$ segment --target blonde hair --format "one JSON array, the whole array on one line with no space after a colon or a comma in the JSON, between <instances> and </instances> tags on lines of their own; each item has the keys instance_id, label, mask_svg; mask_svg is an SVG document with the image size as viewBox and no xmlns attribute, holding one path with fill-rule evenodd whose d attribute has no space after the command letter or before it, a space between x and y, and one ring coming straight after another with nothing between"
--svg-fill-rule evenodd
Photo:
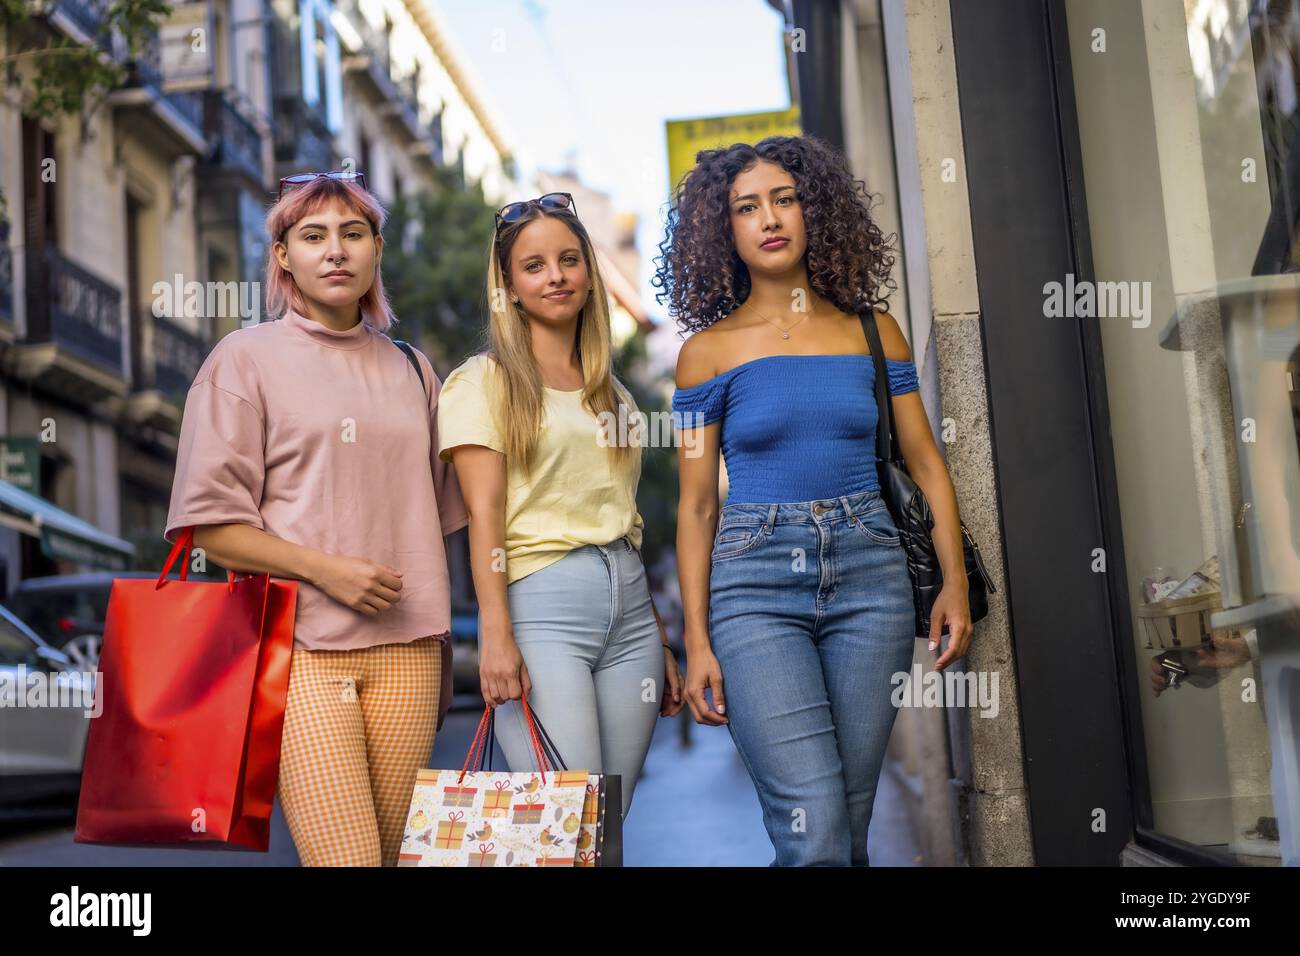
<instances>
[{"instance_id":1,"label":"blonde hair","mask_svg":"<svg viewBox=\"0 0 1300 956\"><path fill-rule=\"evenodd\" d=\"M533 353L527 317L511 299L507 284L510 253L523 227L547 214L563 221L579 241L592 286L577 320L576 349L584 378L581 400L596 417L608 412L616 423L626 419L630 435L635 433L631 416L635 405L628 390L612 375L612 340L606 290L587 230L572 212L543 209L534 205L518 220L503 225L490 244L487 289L489 312L488 347L484 354L495 363L497 386L492 404L495 422L504 442L508 461L518 461L529 473L542 421L544 394L540 373ZM609 447L616 463L622 466L641 449L617 440ZM620 405L628 408L620 417Z\"/></svg>"}]
</instances>

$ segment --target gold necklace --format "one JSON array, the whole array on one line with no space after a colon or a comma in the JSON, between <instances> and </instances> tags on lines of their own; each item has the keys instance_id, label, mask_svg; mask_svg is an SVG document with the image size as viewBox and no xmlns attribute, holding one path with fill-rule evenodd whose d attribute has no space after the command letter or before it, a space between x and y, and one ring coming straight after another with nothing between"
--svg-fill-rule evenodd
<instances>
[{"instance_id":1,"label":"gold necklace","mask_svg":"<svg viewBox=\"0 0 1300 956\"><path fill-rule=\"evenodd\" d=\"M790 339L789 330L792 329L807 318L809 313L806 313L788 329L781 326L771 319L765 316L747 302L744 305L748 307L760 317L781 331L784 339Z\"/></svg>"}]
</instances>

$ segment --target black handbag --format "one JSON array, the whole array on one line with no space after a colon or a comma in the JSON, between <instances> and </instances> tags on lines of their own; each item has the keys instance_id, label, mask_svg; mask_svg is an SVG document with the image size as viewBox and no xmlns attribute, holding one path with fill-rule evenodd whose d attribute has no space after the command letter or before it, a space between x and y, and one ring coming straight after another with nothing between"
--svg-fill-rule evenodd
<instances>
[{"instance_id":1,"label":"black handbag","mask_svg":"<svg viewBox=\"0 0 1300 956\"><path fill-rule=\"evenodd\" d=\"M933 606L943 585L943 577L932 538L933 516L925 494L910 477L900 452L894 427L891 402L888 396L887 370L874 312L859 315L874 360L875 396L879 414L876 432L876 455L881 494L899 531L913 590L916 637L929 640ZM984 566L979 549L963 522L961 526L964 562L969 583L969 602L972 624L988 614L988 594L997 592ZM949 634L946 621L941 633Z\"/></svg>"}]
</instances>

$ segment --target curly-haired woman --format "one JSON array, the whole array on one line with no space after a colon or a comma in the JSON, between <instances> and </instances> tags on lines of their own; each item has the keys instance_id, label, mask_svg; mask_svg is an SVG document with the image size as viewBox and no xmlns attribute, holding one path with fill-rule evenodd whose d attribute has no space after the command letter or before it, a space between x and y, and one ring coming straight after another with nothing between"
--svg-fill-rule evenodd
<instances>
[{"instance_id":1,"label":"curly-haired woman","mask_svg":"<svg viewBox=\"0 0 1300 956\"><path fill-rule=\"evenodd\" d=\"M697 723L727 725L757 790L777 865L866 865L868 828L883 756L896 713L891 701L891 677L910 668L914 640L911 584L897 529L880 493L874 451L874 365L858 314L874 309L883 344L899 442L910 473L928 497L935 517L934 540L946 583L934 606L931 648L945 621L952 634L937 669L966 653L971 627L956 497L919 396L908 346L895 320L885 310L893 261L887 241L869 214L865 184L854 180L842 156L814 137L770 137L752 147L744 144L700 153L697 165L679 185L655 282L682 330L694 332L679 352L673 408L683 429L698 431L679 447L680 489L677 547L688 659L687 700ZM726 459L730 493L718 511L719 451Z\"/></svg>"}]
</instances>

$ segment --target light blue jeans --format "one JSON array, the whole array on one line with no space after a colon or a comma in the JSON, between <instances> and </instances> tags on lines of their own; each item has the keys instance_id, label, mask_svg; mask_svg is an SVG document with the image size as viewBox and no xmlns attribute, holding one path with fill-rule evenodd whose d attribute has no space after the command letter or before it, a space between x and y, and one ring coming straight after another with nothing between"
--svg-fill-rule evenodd
<instances>
[{"instance_id":1,"label":"light blue jeans","mask_svg":"<svg viewBox=\"0 0 1300 956\"><path fill-rule=\"evenodd\" d=\"M915 641L911 585L897 529L878 491L804 503L728 504L722 509L712 554L709 616L711 645L722 672L729 731L755 785L775 855L774 865L868 865L867 834L883 756L897 712L891 701L893 675L910 669Z\"/></svg>"},{"instance_id":2,"label":"light blue jeans","mask_svg":"<svg viewBox=\"0 0 1300 956\"><path fill-rule=\"evenodd\" d=\"M532 683L529 704L569 768L621 775L623 817L627 814L656 723L665 681L665 660L641 557L625 536L605 545L581 545L559 560L508 585L507 599L513 630ZM496 708L496 735L513 773L537 768L520 702L510 700Z\"/></svg>"}]
</instances>

